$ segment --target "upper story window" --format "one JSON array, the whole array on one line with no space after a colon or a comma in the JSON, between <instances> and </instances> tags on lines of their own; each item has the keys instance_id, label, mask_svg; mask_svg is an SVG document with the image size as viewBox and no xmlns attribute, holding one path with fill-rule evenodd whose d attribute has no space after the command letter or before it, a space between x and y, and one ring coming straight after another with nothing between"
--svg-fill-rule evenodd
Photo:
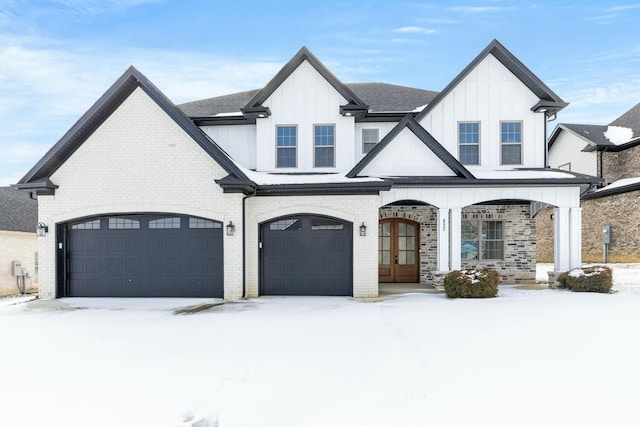
<instances>
[{"instance_id":1,"label":"upper story window","mask_svg":"<svg viewBox=\"0 0 640 427\"><path fill-rule=\"evenodd\" d=\"M459 145L459 159L462 164L467 165L480 165L479 149L480 135L479 131L480 123L478 122L465 122L463 123L459 123L458 135Z\"/></svg>"},{"instance_id":2,"label":"upper story window","mask_svg":"<svg viewBox=\"0 0 640 427\"><path fill-rule=\"evenodd\" d=\"M314 167L335 167L335 125L314 125Z\"/></svg>"},{"instance_id":3,"label":"upper story window","mask_svg":"<svg viewBox=\"0 0 640 427\"><path fill-rule=\"evenodd\" d=\"M379 129L362 129L362 152L365 154L371 151L376 145L379 141Z\"/></svg>"},{"instance_id":4,"label":"upper story window","mask_svg":"<svg viewBox=\"0 0 640 427\"><path fill-rule=\"evenodd\" d=\"M296 167L297 155L297 127L292 125L288 126L276 126L276 140L277 150L276 159L276 167L281 168L292 168Z\"/></svg>"},{"instance_id":5,"label":"upper story window","mask_svg":"<svg viewBox=\"0 0 640 427\"><path fill-rule=\"evenodd\" d=\"M501 164L506 165L517 165L522 164L522 122L501 122Z\"/></svg>"}]
</instances>

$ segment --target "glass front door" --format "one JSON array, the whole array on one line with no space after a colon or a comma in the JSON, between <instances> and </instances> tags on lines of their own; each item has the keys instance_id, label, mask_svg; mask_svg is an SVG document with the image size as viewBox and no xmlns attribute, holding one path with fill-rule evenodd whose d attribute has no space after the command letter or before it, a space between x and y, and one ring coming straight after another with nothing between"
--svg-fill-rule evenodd
<instances>
[{"instance_id":1,"label":"glass front door","mask_svg":"<svg viewBox=\"0 0 640 427\"><path fill-rule=\"evenodd\" d=\"M379 226L379 282L386 282L414 283L419 281L419 224L413 221L402 219L393 218L380 221Z\"/></svg>"}]
</instances>

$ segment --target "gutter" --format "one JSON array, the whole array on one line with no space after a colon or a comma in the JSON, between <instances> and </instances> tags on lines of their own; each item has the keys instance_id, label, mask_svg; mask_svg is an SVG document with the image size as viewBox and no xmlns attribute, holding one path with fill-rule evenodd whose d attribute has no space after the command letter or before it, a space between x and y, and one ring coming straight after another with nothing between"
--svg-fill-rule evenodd
<instances>
[{"instance_id":1,"label":"gutter","mask_svg":"<svg viewBox=\"0 0 640 427\"><path fill-rule=\"evenodd\" d=\"M243 268L242 281L242 299L246 299L246 200L251 197L255 197L257 192L257 188L254 188L252 193L244 196L242 200L242 263Z\"/></svg>"}]
</instances>

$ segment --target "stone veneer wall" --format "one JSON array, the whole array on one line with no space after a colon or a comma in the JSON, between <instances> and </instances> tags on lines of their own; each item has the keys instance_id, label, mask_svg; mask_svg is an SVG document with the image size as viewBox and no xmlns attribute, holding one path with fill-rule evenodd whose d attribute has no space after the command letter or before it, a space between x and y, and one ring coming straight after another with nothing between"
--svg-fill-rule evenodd
<instances>
[{"instance_id":1,"label":"stone veneer wall","mask_svg":"<svg viewBox=\"0 0 640 427\"><path fill-rule=\"evenodd\" d=\"M638 225L640 221L640 210L637 205L640 200L640 190L626 193L582 201L582 262L603 262L602 226L607 225L612 225L612 242L609 246L608 255L608 262L640 262L640 229Z\"/></svg>"},{"instance_id":2,"label":"stone veneer wall","mask_svg":"<svg viewBox=\"0 0 640 427\"><path fill-rule=\"evenodd\" d=\"M552 217L555 207L549 206L539 212L535 217L537 229L537 261L539 262L554 263L554 222Z\"/></svg>"},{"instance_id":3,"label":"stone veneer wall","mask_svg":"<svg viewBox=\"0 0 640 427\"><path fill-rule=\"evenodd\" d=\"M503 284L516 283L535 283L536 269L536 222L530 218L530 204L516 205L475 205L462 208L462 220L502 220L504 237L504 260L462 260L462 268L487 268L498 271L501 275Z\"/></svg>"},{"instance_id":4,"label":"stone veneer wall","mask_svg":"<svg viewBox=\"0 0 640 427\"><path fill-rule=\"evenodd\" d=\"M503 283L530 283L535 282L536 257L536 226L535 221L531 221L529 203L520 205L477 205L466 207L462 210L462 219L474 219L503 220L504 226L505 260L471 261L462 261L462 268L481 268L485 267L497 270L501 274ZM433 275L437 267L436 257L437 253L437 208L429 205L418 206L386 206L379 209L379 219L392 218L403 218L412 220L420 223L420 282L424 284L433 284L441 281L442 277Z\"/></svg>"},{"instance_id":5,"label":"stone veneer wall","mask_svg":"<svg viewBox=\"0 0 640 427\"><path fill-rule=\"evenodd\" d=\"M640 170L640 145L620 152L611 152L605 151L602 156L602 171L605 184L608 184L620 179L634 177L638 176L638 170ZM600 162L600 154L598 157L598 162Z\"/></svg>"},{"instance_id":6,"label":"stone veneer wall","mask_svg":"<svg viewBox=\"0 0 640 427\"><path fill-rule=\"evenodd\" d=\"M608 262L640 262L640 230L637 225L640 221L640 211L637 206L640 199L640 190L616 195L582 201L582 262L604 262L603 254L602 227L606 225L612 225L612 242L609 246L608 255ZM536 216L537 228L537 257L540 262L554 262L553 221L551 217L554 207L547 207Z\"/></svg>"}]
</instances>

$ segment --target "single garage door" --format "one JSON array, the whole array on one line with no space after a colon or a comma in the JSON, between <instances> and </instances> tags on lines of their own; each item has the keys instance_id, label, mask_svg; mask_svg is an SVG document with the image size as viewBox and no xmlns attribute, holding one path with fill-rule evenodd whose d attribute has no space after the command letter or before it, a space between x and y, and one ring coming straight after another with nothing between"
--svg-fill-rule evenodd
<instances>
[{"instance_id":1,"label":"single garage door","mask_svg":"<svg viewBox=\"0 0 640 427\"><path fill-rule=\"evenodd\" d=\"M138 297L223 297L223 240L221 223L201 218L170 214L153 215L127 215L92 218L66 225L66 271L63 294L67 296Z\"/></svg>"},{"instance_id":2,"label":"single garage door","mask_svg":"<svg viewBox=\"0 0 640 427\"><path fill-rule=\"evenodd\" d=\"M333 295L348 296L352 295L352 239L352 223L333 218L310 215L295 215L267 222L261 225L261 295Z\"/></svg>"}]
</instances>

